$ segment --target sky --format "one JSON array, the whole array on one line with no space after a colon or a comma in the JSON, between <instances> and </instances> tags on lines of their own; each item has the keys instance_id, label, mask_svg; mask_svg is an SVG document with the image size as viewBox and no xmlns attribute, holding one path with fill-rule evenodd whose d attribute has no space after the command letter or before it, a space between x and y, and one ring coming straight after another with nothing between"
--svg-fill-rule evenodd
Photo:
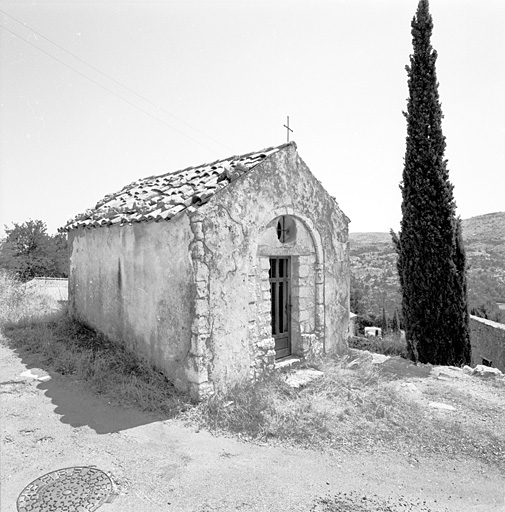
<instances>
[{"instance_id":1,"label":"sky","mask_svg":"<svg viewBox=\"0 0 505 512\"><path fill-rule=\"evenodd\" d=\"M0 227L37 219L45 221L51 234L77 214L93 207L101 198L138 179L282 144L288 135L284 126L288 115L299 154L351 221L350 232L398 230L401 217L401 179L405 150L406 122L403 115L408 97L406 65L412 52L410 25L418 0L282 0L50 1L0 0ZM433 46L438 51L437 72L450 180L453 184L458 214L463 218L505 210L505 0L431 0L430 9L434 19Z\"/></svg>"}]
</instances>

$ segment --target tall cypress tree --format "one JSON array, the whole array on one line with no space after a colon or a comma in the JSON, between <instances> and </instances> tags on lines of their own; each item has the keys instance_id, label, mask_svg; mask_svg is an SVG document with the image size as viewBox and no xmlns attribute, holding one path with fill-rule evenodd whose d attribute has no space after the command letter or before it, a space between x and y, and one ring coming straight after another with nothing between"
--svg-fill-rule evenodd
<instances>
[{"instance_id":1,"label":"tall cypress tree","mask_svg":"<svg viewBox=\"0 0 505 512\"><path fill-rule=\"evenodd\" d=\"M382 312L381 327L382 331L382 335L385 336L388 330L388 326L386 314L384 306L383 305Z\"/></svg>"},{"instance_id":2,"label":"tall cypress tree","mask_svg":"<svg viewBox=\"0 0 505 512\"><path fill-rule=\"evenodd\" d=\"M397 265L402 292L402 310L409 353L412 359L423 363L444 364L470 364L470 350L466 288L465 255L461 237L461 225L455 214L456 208L444 153L446 145L441 126L443 116L439 99L435 65L437 54L430 42L433 26L428 0L420 0L416 14L412 21L413 53L410 57L410 66L406 66L408 77L409 99L405 116L407 120L407 141L402 184L402 221L399 235L392 234L398 256Z\"/></svg>"}]
</instances>

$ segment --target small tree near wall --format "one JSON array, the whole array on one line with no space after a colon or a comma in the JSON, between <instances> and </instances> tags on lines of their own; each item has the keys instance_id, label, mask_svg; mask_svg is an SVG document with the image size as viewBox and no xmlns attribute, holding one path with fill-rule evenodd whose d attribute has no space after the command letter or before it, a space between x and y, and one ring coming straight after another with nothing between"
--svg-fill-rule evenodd
<instances>
[{"instance_id":1,"label":"small tree near wall","mask_svg":"<svg viewBox=\"0 0 505 512\"><path fill-rule=\"evenodd\" d=\"M40 220L30 220L21 224L14 223L12 228L5 226L6 238L0 242L0 267L14 273L21 279L25 281L39 276L48 277L68 277L68 257L67 240L65 234L59 234L52 236L47 234L46 224Z\"/></svg>"}]
</instances>

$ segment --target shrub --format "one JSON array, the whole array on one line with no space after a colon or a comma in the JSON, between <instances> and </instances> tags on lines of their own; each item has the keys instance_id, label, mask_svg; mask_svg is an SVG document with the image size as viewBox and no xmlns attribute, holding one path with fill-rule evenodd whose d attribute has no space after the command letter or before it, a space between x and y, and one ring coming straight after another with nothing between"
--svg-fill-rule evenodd
<instances>
[{"instance_id":1,"label":"shrub","mask_svg":"<svg viewBox=\"0 0 505 512\"><path fill-rule=\"evenodd\" d=\"M18 322L33 319L41 318L59 307L57 301L45 295L40 291L26 283L21 282L15 275L0 268L0 325L12 322Z\"/></svg>"},{"instance_id":2,"label":"shrub","mask_svg":"<svg viewBox=\"0 0 505 512\"><path fill-rule=\"evenodd\" d=\"M359 336L350 337L348 341L349 347L361 350L369 350L367 351L393 356L397 355L407 359L407 347L405 339L398 333L393 333L387 335L382 338L378 337L357 337Z\"/></svg>"}]
</instances>

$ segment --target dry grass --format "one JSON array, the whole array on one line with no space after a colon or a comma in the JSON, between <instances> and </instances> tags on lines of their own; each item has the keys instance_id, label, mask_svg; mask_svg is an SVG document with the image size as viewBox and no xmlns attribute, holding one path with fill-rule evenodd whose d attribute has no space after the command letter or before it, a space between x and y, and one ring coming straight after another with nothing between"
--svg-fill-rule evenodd
<instances>
[{"instance_id":1,"label":"dry grass","mask_svg":"<svg viewBox=\"0 0 505 512\"><path fill-rule=\"evenodd\" d=\"M0 270L0 325L11 323L41 319L47 316L48 313L55 310L59 307L57 301L40 293L40 291L20 281L13 275L1 269Z\"/></svg>"},{"instance_id":2,"label":"dry grass","mask_svg":"<svg viewBox=\"0 0 505 512\"><path fill-rule=\"evenodd\" d=\"M0 292L0 323L6 342L22 356L36 353L38 364L48 370L71 376L86 382L95 393L105 395L114 403L138 408L144 411L159 413L172 418L190 405L188 397L177 391L164 375L136 357L120 346L111 342L102 336L69 318L63 308L56 309L59 305L36 290L28 288L14 279L4 274L0 274L3 285Z\"/></svg>"},{"instance_id":3,"label":"dry grass","mask_svg":"<svg viewBox=\"0 0 505 512\"><path fill-rule=\"evenodd\" d=\"M113 403L128 406L133 406L143 411L160 413L170 417L177 415L189 405L189 399L175 389L171 383L159 372L124 349L67 317L63 312L49 320L24 322L7 325L4 330L8 343L22 353L37 353L38 364L49 370L74 377L87 383L95 393L106 395Z\"/></svg>"},{"instance_id":4,"label":"dry grass","mask_svg":"<svg viewBox=\"0 0 505 512\"><path fill-rule=\"evenodd\" d=\"M284 374L278 372L254 384L247 382L224 394L218 394L197 405L192 404L188 397L178 392L162 374L121 347L68 318L64 311L54 312L47 299L1 273L2 285L0 289L0 323L6 340L22 357L26 354L36 355L37 364L49 370L72 376L85 382L97 393L106 395L109 401L170 417L181 416L186 420L217 432L229 432L252 440L283 443L319 449L327 448L371 451L392 449L415 458L420 454L439 453L446 456L478 459L505 470L505 429L492 422L483 422L469 410L471 403L465 393L452 393L452 402L461 412L457 415L444 415L431 410L400 390L398 381L380 373L379 367L366 360L350 368L349 360L325 359L319 366L325 375L300 389L293 389L286 384ZM435 389L433 398L440 397ZM479 411L485 411L485 405L481 405Z\"/></svg>"},{"instance_id":5,"label":"dry grass","mask_svg":"<svg viewBox=\"0 0 505 512\"><path fill-rule=\"evenodd\" d=\"M478 420L468 423L455 416L436 413L399 389L398 381L381 374L380 367L364 359L356 368L348 369L348 362L329 358L321 363L320 369L324 371L324 376L299 389L292 389L286 383L282 374L277 373L254 386L248 383L236 387L228 393L214 396L187 413L191 419L216 432L230 432L263 442L284 442L309 448L380 451L393 449L416 460L419 455L441 454L455 458L471 458L505 469L505 430L490 424L478 424ZM462 394L460 405L465 414L465 400Z\"/></svg>"},{"instance_id":6,"label":"dry grass","mask_svg":"<svg viewBox=\"0 0 505 512\"><path fill-rule=\"evenodd\" d=\"M31 321L6 326L5 335L11 345L24 353L37 353L39 363L46 368L64 375L69 375L86 382L95 393L105 395L114 403L129 406L134 406L144 411L160 413L164 415L175 416L187 407L189 400L175 389L171 383L160 373L119 346L112 343L102 336L90 330L61 313L46 321Z\"/></svg>"},{"instance_id":7,"label":"dry grass","mask_svg":"<svg viewBox=\"0 0 505 512\"><path fill-rule=\"evenodd\" d=\"M329 359L321 363L320 369L324 371L324 376L300 389L293 389L287 385L282 373L277 373L254 385L247 383L236 387L227 394L212 397L196 409L200 421L212 430L226 430L260 440L287 440L295 444L320 448L328 446L338 447L361 448L393 442L400 431L408 437L411 418L419 416L420 412L415 404L405 400L371 363L363 362L358 371L346 368L346 364L334 359Z\"/></svg>"}]
</instances>

